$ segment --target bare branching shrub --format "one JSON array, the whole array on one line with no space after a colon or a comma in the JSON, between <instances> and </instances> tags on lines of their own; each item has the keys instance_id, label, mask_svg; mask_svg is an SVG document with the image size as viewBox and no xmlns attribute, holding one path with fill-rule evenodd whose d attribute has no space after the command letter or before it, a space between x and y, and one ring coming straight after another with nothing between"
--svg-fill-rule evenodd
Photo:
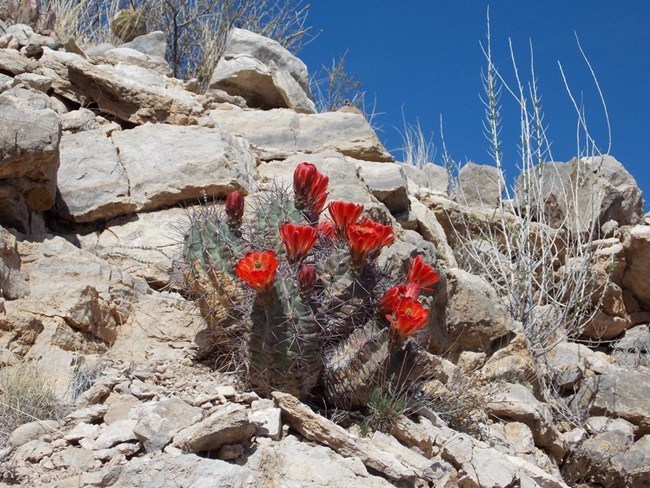
<instances>
[{"instance_id":1,"label":"bare branching shrub","mask_svg":"<svg viewBox=\"0 0 650 488\"><path fill-rule=\"evenodd\" d=\"M536 355L541 356L562 339L580 337L585 325L596 309L591 299L595 281L594 266L599 245L595 227L586 232L577 232L578 226L571 220L578 212L569 212L558 225L557 216L550 215L546 201L550 185L562 178L555 166L542 164L553 159L544 119L531 50L530 80L526 87L520 76L512 45L510 50L515 79L513 88L504 80L494 63L491 52L488 19L488 39L484 52L487 62L487 69L483 76L485 95L483 100L486 116L485 129L496 168L503 178L499 180L501 197L490 219L480 223L462 223L456 227L457 259L466 269L485 278L493 285L515 319L521 322ZM520 111L520 144L517 165L521 174L512 190L505 184L504 157L501 145L501 90L512 97ZM579 179L574 183L562 180L562 184L553 186L564 192L562 198L577 209L577 196L580 183ZM596 151L583 115L578 111L581 132L585 134L591 150Z\"/></svg>"},{"instance_id":2,"label":"bare branching shrub","mask_svg":"<svg viewBox=\"0 0 650 488\"><path fill-rule=\"evenodd\" d=\"M228 33L234 27L244 28L272 38L291 51L297 52L305 41L310 28L306 24L310 4L303 4L302 0L224 0L217 2L209 0L199 0L191 2L174 0L41 0L44 9L51 8L56 14L55 30L64 39L72 36L79 44L117 41L111 33L110 22L117 11L124 8L132 8L144 15L148 32L162 30L167 36L167 59L175 76L186 79L197 77L204 87L207 83L217 62L223 53Z\"/></svg>"},{"instance_id":3,"label":"bare branching shrub","mask_svg":"<svg viewBox=\"0 0 650 488\"><path fill-rule=\"evenodd\" d=\"M310 80L311 90L314 95L316 107L319 112L333 111L345 106L352 106L363 110L364 93L361 89L361 82L355 78L348 70L344 62L347 52L337 57L333 58L330 66L322 65L321 69L312 76Z\"/></svg>"},{"instance_id":4,"label":"bare branching shrub","mask_svg":"<svg viewBox=\"0 0 650 488\"><path fill-rule=\"evenodd\" d=\"M20 365L12 367L6 367L0 370L0 446L5 444L9 436L16 428L25 423L37 420L58 420L63 416L66 408L56 396L49 382L36 371L27 365Z\"/></svg>"}]
</instances>

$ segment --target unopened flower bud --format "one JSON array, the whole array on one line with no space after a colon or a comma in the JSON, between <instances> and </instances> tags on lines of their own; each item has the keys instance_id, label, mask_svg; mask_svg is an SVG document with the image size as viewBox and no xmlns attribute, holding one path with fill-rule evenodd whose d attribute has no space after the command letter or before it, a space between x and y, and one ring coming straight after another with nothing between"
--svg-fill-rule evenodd
<instances>
[{"instance_id":1,"label":"unopened flower bud","mask_svg":"<svg viewBox=\"0 0 650 488\"><path fill-rule=\"evenodd\" d=\"M298 276L298 280L301 292L307 294L311 294L316 284L317 278L316 271L314 267L310 265L302 265L299 271Z\"/></svg>"},{"instance_id":2,"label":"unopened flower bud","mask_svg":"<svg viewBox=\"0 0 650 488\"><path fill-rule=\"evenodd\" d=\"M244 211L244 196L239 190L229 192L226 198L226 212L228 219L228 225L232 228L238 228L241 224Z\"/></svg>"}]
</instances>

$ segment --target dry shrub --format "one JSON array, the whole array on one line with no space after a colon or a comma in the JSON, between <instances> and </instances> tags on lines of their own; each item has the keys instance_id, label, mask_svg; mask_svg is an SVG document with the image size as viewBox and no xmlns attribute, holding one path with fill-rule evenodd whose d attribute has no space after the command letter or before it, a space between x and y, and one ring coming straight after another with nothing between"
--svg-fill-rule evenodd
<instances>
[{"instance_id":1,"label":"dry shrub","mask_svg":"<svg viewBox=\"0 0 650 488\"><path fill-rule=\"evenodd\" d=\"M22 424L38 420L59 420L65 413L66 407L55 394L50 382L28 364L23 364L6 368L0 369L0 445L5 445L11 433Z\"/></svg>"}]
</instances>

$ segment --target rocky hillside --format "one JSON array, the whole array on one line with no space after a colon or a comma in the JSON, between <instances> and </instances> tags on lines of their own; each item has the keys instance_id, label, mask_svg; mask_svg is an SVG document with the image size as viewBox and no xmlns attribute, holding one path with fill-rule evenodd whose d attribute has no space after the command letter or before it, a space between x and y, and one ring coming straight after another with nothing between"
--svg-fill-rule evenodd
<instances>
[{"instance_id":1,"label":"rocky hillside","mask_svg":"<svg viewBox=\"0 0 650 488\"><path fill-rule=\"evenodd\" d=\"M0 472L3 485L70 487L215 487L400 486L481 487L650 487L650 221L644 220L640 190L624 167L611 156L544 164L544 199L536 202L549 218L545 224L531 222L519 201L501 202L499 176L492 167L467 164L451 186L446 169L430 164L421 169L396 163L360 112L348 107L316 114L304 63L270 39L236 28L204 94L191 82L172 78L165 58L165 35L153 32L122 45L81 46L37 34L26 25L0 26L0 389ZM261 398L238 375L213 367L219 359L210 355L210 328L177 271L183 239L192 215L212 205L219 211L228 192L238 189L252 198L273 184L290 185L294 168L307 160L329 177L329 199L362 203L370 216L392 226L396 239L378 258L397 273L415 254L434 258L443 276L437 288L424 356L428 367L421 386L427 397L415 410L386 412L392 420L382 429L369 429L363 421L380 407L336 413L278 391ZM507 277L516 274L519 262L497 256L505 282L478 273L490 253L466 253L514 242L524 225L535 230L535 243L554 235L550 278L571 301L571 279L585 269L589 277L576 304L590 314L575 328L570 309L562 316L542 314L555 306L550 298L516 317L507 298ZM47 418L38 415L10 421L28 406L11 404L11 380L45 378L57 398ZM581 261L567 250L583 235Z\"/></svg>"}]
</instances>

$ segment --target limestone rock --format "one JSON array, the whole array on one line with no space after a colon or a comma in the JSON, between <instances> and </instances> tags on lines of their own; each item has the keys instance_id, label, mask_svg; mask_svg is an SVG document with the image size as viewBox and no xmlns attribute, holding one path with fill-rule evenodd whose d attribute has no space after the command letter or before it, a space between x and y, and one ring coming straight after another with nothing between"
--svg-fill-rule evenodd
<instances>
[{"instance_id":1,"label":"limestone rock","mask_svg":"<svg viewBox=\"0 0 650 488\"><path fill-rule=\"evenodd\" d=\"M507 312L500 303L493 288L483 279L460 269L448 269L447 274L449 286L449 305L447 310L448 342L449 346L456 350L488 351L495 340L507 336L515 328Z\"/></svg>"},{"instance_id":2,"label":"limestone rock","mask_svg":"<svg viewBox=\"0 0 650 488\"><path fill-rule=\"evenodd\" d=\"M236 55L246 55L255 59L268 66L271 62L275 64L279 70L287 71L298 83L306 93L309 93L309 78L306 65L301 60L290 53L277 42L268 38L244 29L234 28L230 33L224 54L225 58Z\"/></svg>"},{"instance_id":3,"label":"limestone rock","mask_svg":"<svg viewBox=\"0 0 650 488\"><path fill-rule=\"evenodd\" d=\"M56 113L47 106L48 97L41 93L20 87L17 87L0 94L0 185L12 187L20 194L19 199L29 211L40 212L48 209L53 205L56 193L57 173L59 162L59 144L61 136L61 129ZM5 214L11 206L0 200L0 223L17 227L24 232L29 228L29 224L22 215L9 212Z\"/></svg>"},{"instance_id":4,"label":"limestone rock","mask_svg":"<svg viewBox=\"0 0 650 488\"><path fill-rule=\"evenodd\" d=\"M207 451L216 451L224 445L237 443L248 440L257 430L257 426L249 420L246 410L240 405L233 404L218 410L207 418L178 432L173 438L174 446L179 448L185 452L197 453Z\"/></svg>"},{"instance_id":5,"label":"limestone rock","mask_svg":"<svg viewBox=\"0 0 650 488\"><path fill-rule=\"evenodd\" d=\"M132 40L132 41L124 43L120 47L125 48L129 48L150 56L153 56L164 59L166 54L167 46L167 39L163 31L154 31L137 37Z\"/></svg>"},{"instance_id":6,"label":"limestone rock","mask_svg":"<svg viewBox=\"0 0 650 488\"><path fill-rule=\"evenodd\" d=\"M442 457L456 467L459 471L459 486L478 487L507 488L514 486L539 486L545 488L569 488L562 480L551 475L534 465L517 457L503 454L483 442L475 440L466 434L457 434L447 441L442 447Z\"/></svg>"},{"instance_id":7,"label":"limestone rock","mask_svg":"<svg viewBox=\"0 0 650 488\"><path fill-rule=\"evenodd\" d=\"M433 482L445 476L449 470L445 463L428 460L422 456L417 457L416 463L404 452L409 450L402 446L396 450L387 450L383 442L379 448L372 440L358 438L332 422L316 414L308 407L304 405L291 395L278 392L274 392L273 397L276 403L282 410L287 422L302 435L308 439L325 445L342 455L348 457L358 457L366 467L379 471L392 480L399 482L413 482L418 478Z\"/></svg>"},{"instance_id":8,"label":"limestone rock","mask_svg":"<svg viewBox=\"0 0 650 488\"><path fill-rule=\"evenodd\" d=\"M29 58L23 56L17 51L13 49L0 49L0 71L11 73L13 75L18 75L22 73L28 73L36 71L38 67L38 62Z\"/></svg>"},{"instance_id":9,"label":"limestone rock","mask_svg":"<svg viewBox=\"0 0 650 488\"><path fill-rule=\"evenodd\" d=\"M142 407L133 433L142 442L146 452L154 452L163 449L173 438L176 433L185 428L199 422L203 416L203 410L189 405L178 398L169 398L154 402L145 403Z\"/></svg>"},{"instance_id":10,"label":"limestone rock","mask_svg":"<svg viewBox=\"0 0 650 488\"><path fill-rule=\"evenodd\" d=\"M171 68L164 58L156 56L151 56L133 48L122 45L121 46L108 50L100 57L92 58L92 62L96 64L104 63L109 64L113 64L122 63L141 67L166 76L172 76Z\"/></svg>"},{"instance_id":11,"label":"limestone rock","mask_svg":"<svg viewBox=\"0 0 650 488\"><path fill-rule=\"evenodd\" d=\"M370 161L391 162L393 158L382 145L374 131L362 115L342 112L331 112L319 114L300 114L288 109L276 109L265 111L247 110L231 107L230 110L212 110L206 118L235 135L242 136L254 146L263 160L285 159L289 156L299 153L314 153L328 151L335 151L360 160Z\"/></svg>"},{"instance_id":12,"label":"limestone rock","mask_svg":"<svg viewBox=\"0 0 650 488\"><path fill-rule=\"evenodd\" d=\"M106 220L121 215L167 207L184 202L197 202L206 195L210 197L223 196L234 188L248 190L254 161L243 142L218 129L151 124L124 131L113 132L108 139L101 130L65 135L61 162L58 211L62 217L79 222ZM80 165L85 169L80 174Z\"/></svg>"},{"instance_id":13,"label":"limestone rock","mask_svg":"<svg viewBox=\"0 0 650 488\"><path fill-rule=\"evenodd\" d=\"M112 486L119 486L135 488L171 488L182 486L197 488L212 488L216 486L239 488L253 488L258 486L253 472L248 468L216 459L202 458L192 454L177 456L166 456L150 458L140 458L129 463L122 469L110 471L110 468L106 468L106 475Z\"/></svg>"},{"instance_id":14,"label":"limestone rock","mask_svg":"<svg viewBox=\"0 0 650 488\"><path fill-rule=\"evenodd\" d=\"M549 224L555 227L566 226L571 230L583 232L589 231L594 226L598 228L609 221L616 221L620 226L639 223L643 214L641 192L634 179L619 161L609 155L575 159L565 164L556 162L544 163L541 168L534 168L539 188L538 194L529 194L533 202L542 207ZM523 189L523 182L520 176L518 193L520 199Z\"/></svg>"},{"instance_id":15,"label":"limestone rock","mask_svg":"<svg viewBox=\"0 0 650 488\"><path fill-rule=\"evenodd\" d=\"M12 300L20 298L28 294L29 288L21 272L21 259L17 249L15 236L0 226L0 296Z\"/></svg>"},{"instance_id":16,"label":"limestone rock","mask_svg":"<svg viewBox=\"0 0 650 488\"><path fill-rule=\"evenodd\" d=\"M584 381L581 388L572 401L572 408L585 409L592 415L603 415L617 417L627 420L638 427L637 435L643 435L650 434L650 394L650 382L648 374L644 370L638 371L631 371L621 369L589 378Z\"/></svg>"},{"instance_id":17,"label":"limestone rock","mask_svg":"<svg viewBox=\"0 0 650 488\"><path fill-rule=\"evenodd\" d=\"M496 167L469 162L459 169L458 178L458 184L456 200L467 206L484 206L493 208L496 207L501 199L501 193L505 185L503 178Z\"/></svg>"},{"instance_id":18,"label":"limestone rock","mask_svg":"<svg viewBox=\"0 0 650 488\"><path fill-rule=\"evenodd\" d=\"M336 488L346 486L360 486L372 488L386 488L394 486L383 478L369 474L366 468L358 458L347 458L339 455L328 447L320 446L306 447L306 444L299 442L291 436L277 443L259 445L253 455L249 457L246 466L258 473L260 486L307 487L323 487Z\"/></svg>"},{"instance_id":19,"label":"limestone rock","mask_svg":"<svg viewBox=\"0 0 650 488\"><path fill-rule=\"evenodd\" d=\"M623 278L623 284L626 289L632 292L637 301L640 303L645 310L650 310L650 284L647 278L650 274L650 225L638 225L629 229L624 232L623 243L625 250L625 256L627 264Z\"/></svg>"},{"instance_id":20,"label":"limestone rock","mask_svg":"<svg viewBox=\"0 0 650 488\"><path fill-rule=\"evenodd\" d=\"M501 419L506 419L526 424L532 431L537 446L548 448L556 459L561 459L564 454L565 448L560 434L555 427L552 412L549 406L538 401L529 389L519 384L506 384L485 407L491 416Z\"/></svg>"},{"instance_id":21,"label":"limestone rock","mask_svg":"<svg viewBox=\"0 0 650 488\"><path fill-rule=\"evenodd\" d=\"M394 163L390 163L379 165L375 163L358 162L357 166L359 177L368 187L374 196L388 208L391 213L395 214L409 210L410 205L408 193L408 185L407 180L401 165Z\"/></svg>"}]
</instances>

